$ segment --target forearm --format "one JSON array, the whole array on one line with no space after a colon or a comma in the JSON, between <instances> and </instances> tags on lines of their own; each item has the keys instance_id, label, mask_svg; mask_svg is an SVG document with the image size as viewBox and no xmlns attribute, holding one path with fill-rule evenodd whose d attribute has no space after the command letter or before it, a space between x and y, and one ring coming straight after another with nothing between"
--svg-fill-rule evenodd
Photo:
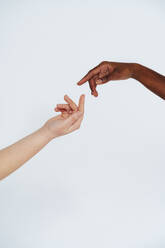
<instances>
[{"instance_id":1,"label":"forearm","mask_svg":"<svg viewBox=\"0 0 165 248\"><path fill-rule=\"evenodd\" d=\"M4 178L17 169L36 154L37 153L51 140L51 136L49 134L48 130L44 127L40 128L40 129L24 138L8 147L1 150L0 151L0 180Z\"/></svg>"},{"instance_id":2,"label":"forearm","mask_svg":"<svg viewBox=\"0 0 165 248\"><path fill-rule=\"evenodd\" d=\"M154 93L161 97L161 98L165 99L165 76L162 75L150 69L139 64L132 64L133 70L132 77L140 82L146 87Z\"/></svg>"},{"instance_id":3,"label":"forearm","mask_svg":"<svg viewBox=\"0 0 165 248\"><path fill-rule=\"evenodd\" d=\"M47 144L54 138L68 134L79 129L83 118L85 97L84 95L80 95L79 103L78 107L66 94L64 98L67 104L58 104L55 109L56 112L61 112L61 114L51 118L45 123L43 127L26 137L12 145L4 149L0 150L0 180L4 178L17 169L37 153ZM67 112L69 108L69 113Z\"/></svg>"}]
</instances>

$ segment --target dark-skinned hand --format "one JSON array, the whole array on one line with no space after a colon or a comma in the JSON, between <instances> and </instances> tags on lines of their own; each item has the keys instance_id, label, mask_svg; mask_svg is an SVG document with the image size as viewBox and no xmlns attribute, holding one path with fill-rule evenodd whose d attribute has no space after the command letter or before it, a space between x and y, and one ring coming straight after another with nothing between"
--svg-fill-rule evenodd
<instances>
[{"instance_id":1,"label":"dark-skinned hand","mask_svg":"<svg viewBox=\"0 0 165 248\"><path fill-rule=\"evenodd\" d=\"M91 94L96 97L98 96L98 93L96 89L97 85L105 84L106 83L112 80L122 80L130 78L132 76L133 64L131 63L125 63L111 62L106 61L102 62L97 66L89 71L89 72L76 84L81 85L87 82L88 81L89 82L89 86L91 90Z\"/></svg>"}]
</instances>

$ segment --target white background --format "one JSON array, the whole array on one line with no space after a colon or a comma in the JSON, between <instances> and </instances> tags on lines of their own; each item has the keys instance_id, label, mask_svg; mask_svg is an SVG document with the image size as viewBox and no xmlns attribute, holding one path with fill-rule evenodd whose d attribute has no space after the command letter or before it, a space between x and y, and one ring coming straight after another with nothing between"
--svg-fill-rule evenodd
<instances>
[{"instance_id":1,"label":"white background","mask_svg":"<svg viewBox=\"0 0 165 248\"><path fill-rule=\"evenodd\" d=\"M67 93L76 101L81 93L86 93L86 112L83 124L79 131L53 141L38 154L21 168L0 183L0 248L55 248L92 248L122 248L160 248L165 247L165 136L165 108L164 101L149 91L136 81L132 80L113 82L98 88L100 94L97 99L91 96L87 85L79 87L75 84L88 70L95 66L103 60L141 63L165 75L165 31L165 4L163 0L151 1L53 1L48 0L42 1L18 1L0 0L0 7L0 144L1 148L5 147L39 128L48 119L54 115L53 108L58 103L63 103L63 95Z\"/></svg>"}]
</instances>

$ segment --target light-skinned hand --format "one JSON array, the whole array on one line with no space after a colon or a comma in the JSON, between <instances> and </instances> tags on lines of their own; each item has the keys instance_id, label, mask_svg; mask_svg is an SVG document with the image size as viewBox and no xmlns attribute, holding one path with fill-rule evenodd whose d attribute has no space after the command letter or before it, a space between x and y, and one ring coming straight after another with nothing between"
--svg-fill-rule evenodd
<instances>
[{"instance_id":1,"label":"light-skinned hand","mask_svg":"<svg viewBox=\"0 0 165 248\"><path fill-rule=\"evenodd\" d=\"M52 118L46 122L44 126L48 131L52 139L53 138L58 137L72 132L80 128L82 120L83 120L84 112L85 95L81 95L79 99L79 103L77 107L76 103L73 100L66 95L65 94L64 99L66 102L66 104L57 104L56 108L54 110L57 112L61 112L61 114L57 116Z\"/></svg>"}]
</instances>

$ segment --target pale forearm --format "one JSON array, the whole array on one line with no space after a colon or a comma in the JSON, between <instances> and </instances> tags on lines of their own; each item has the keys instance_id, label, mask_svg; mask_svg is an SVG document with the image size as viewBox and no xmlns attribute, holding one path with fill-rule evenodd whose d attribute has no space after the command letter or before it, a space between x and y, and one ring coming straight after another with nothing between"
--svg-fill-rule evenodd
<instances>
[{"instance_id":1,"label":"pale forearm","mask_svg":"<svg viewBox=\"0 0 165 248\"><path fill-rule=\"evenodd\" d=\"M49 134L48 130L44 127L43 127L38 130L24 138L8 147L1 150L0 151L0 179L2 179L17 169L36 154L37 153L51 140L51 136Z\"/></svg>"},{"instance_id":2,"label":"pale forearm","mask_svg":"<svg viewBox=\"0 0 165 248\"><path fill-rule=\"evenodd\" d=\"M0 150L0 180L4 178L17 169L36 154L47 144L53 139L57 137L65 135L75 131L80 128L81 123L83 118L85 97L84 95L80 95L79 103L78 107L66 94L64 98L67 104L58 104L55 109L56 112L61 112L61 114L54 117L48 120L44 125L44 126L35 132L24 138L12 145L4 149Z\"/></svg>"},{"instance_id":3,"label":"pale forearm","mask_svg":"<svg viewBox=\"0 0 165 248\"><path fill-rule=\"evenodd\" d=\"M165 76L162 75L146 67L139 64L133 64L133 72L132 77L140 82L146 87L153 92L162 98L165 99Z\"/></svg>"}]
</instances>

